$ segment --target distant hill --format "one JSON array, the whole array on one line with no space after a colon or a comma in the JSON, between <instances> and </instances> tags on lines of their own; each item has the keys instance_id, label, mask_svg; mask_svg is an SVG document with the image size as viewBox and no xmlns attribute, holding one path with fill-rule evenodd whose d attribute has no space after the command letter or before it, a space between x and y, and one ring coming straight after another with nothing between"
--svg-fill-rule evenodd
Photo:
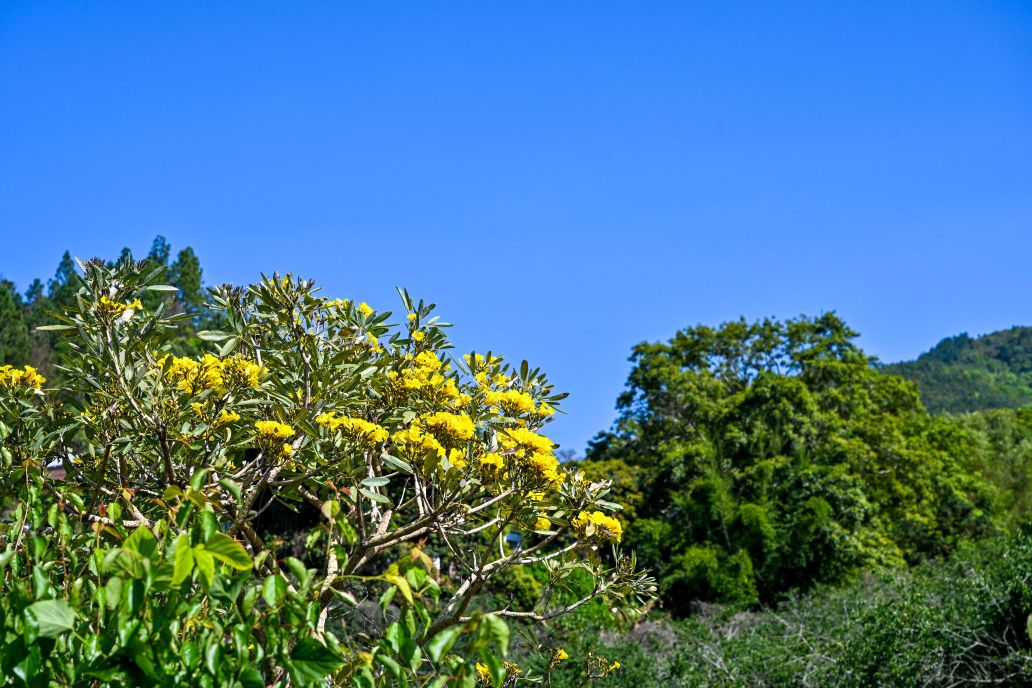
<instances>
[{"instance_id":1,"label":"distant hill","mask_svg":"<svg viewBox=\"0 0 1032 688\"><path fill-rule=\"evenodd\" d=\"M995 408L1023 406L1032 403L1032 327L1016 327L973 338L966 333L944 339L933 348L913 361L885 365L884 370L915 381L919 387L924 404L932 413L947 412L957 413Z\"/></svg>"}]
</instances>

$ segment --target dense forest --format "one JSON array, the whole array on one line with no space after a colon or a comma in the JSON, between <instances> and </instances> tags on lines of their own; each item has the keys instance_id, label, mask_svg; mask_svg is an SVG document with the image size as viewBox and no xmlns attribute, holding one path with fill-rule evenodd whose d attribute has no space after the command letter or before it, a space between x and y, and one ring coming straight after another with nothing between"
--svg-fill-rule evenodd
<instances>
[{"instance_id":1,"label":"dense forest","mask_svg":"<svg viewBox=\"0 0 1032 688\"><path fill-rule=\"evenodd\" d=\"M887 365L884 370L914 381L919 388L924 405L933 413L945 412L958 413L996 408L1018 407L1032 402L1032 328L1020 326L974 338L965 333L944 339L931 349L914 360Z\"/></svg>"},{"instance_id":2,"label":"dense forest","mask_svg":"<svg viewBox=\"0 0 1032 688\"><path fill-rule=\"evenodd\" d=\"M1032 653L1026 624L1032 608L1032 478L1032 385L1032 328L1015 328L977 338L962 335L944 340L913 362L881 366L858 346L855 332L832 312L815 317L688 327L667 341L638 344L631 354L632 367L613 428L598 434L577 466L592 480L613 482L612 500L621 504L622 546L656 577L659 597L644 619L615 616L598 604L585 604L575 616L544 627L550 642L587 653L586 638L603 639L609 656L622 658L622 670L608 678L617 685L1027 685L1032 679ZM37 328L74 302L76 265L66 252L49 282L35 281L22 291L8 281L0 282L0 364L30 364L60 384L62 340ZM176 292L152 294L179 315L176 353L196 356L206 348L196 333L220 325L207 309L200 260L188 246L173 257L169 243L159 236L140 266L163 271ZM501 604L540 595L548 577L539 563L505 575L494 592ZM558 667L552 685L575 685L575 679ZM514 653L543 642L540 634L516 642Z\"/></svg>"}]
</instances>

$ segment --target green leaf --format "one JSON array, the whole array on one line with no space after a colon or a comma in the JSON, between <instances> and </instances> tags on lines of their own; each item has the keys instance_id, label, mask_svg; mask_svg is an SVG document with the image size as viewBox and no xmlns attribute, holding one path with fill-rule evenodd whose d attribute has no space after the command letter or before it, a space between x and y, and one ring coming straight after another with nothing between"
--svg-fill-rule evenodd
<instances>
[{"instance_id":1,"label":"green leaf","mask_svg":"<svg viewBox=\"0 0 1032 688\"><path fill-rule=\"evenodd\" d=\"M397 587L405 599L410 605L414 604L411 588L405 578L395 573L388 572L383 575L383 579Z\"/></svg>"},{"instance_id":2,"label":"green leaf","mask_svg":"<svg viewBox=\"0 0 1032 688\"><path fill-rule=\"evenodd\" d=\"M39 637L56 638L72 629L76 619L76 614L65 600L42 600L29 605L26 609L26 613L34 619L39 629L38 633Z\"/></svg>"},{"instance_id":3,"label":"green leaf","mask_svg":"<svg viewBox=\"0 0 1032 688\"><path fill-rule=\"evenodd\" d=\"M284 578L278 574L274 574L266 577L263 583L262 590L262 595L265 601L270 607L275 606L280 599L287 594L287 584Z\"/></svg>"},{"instance_id":4,"label":"green leaf","mask_svg":"<svg viewBox=\"0 0 1032 688\"><path fill-rule=\"evenodd\" d=\"M177 292L180 290L176 287L171 285L153 285L143 288L147 291L164 292Z\"/></svg>"},{"instance_id":5,"label":"green leaf","mask_svg":"<svg viewBox=\"0 0 1032 688\"><path fill-rule=\"evenodd\" d=\"M219 482L237 502L241 502L241 485L233 480L227 478L223 478Z\"/></svg>"},{"instance_id":6,"label":"green leaf","mask_svg":"<svg viewBox=\"0 0 1032 688\"><path fill-rule=\"evenodd\" d=\"M427 651L434 663L440 662L442 657L446 655L463 632L463 627L459 624L445 629L432 638L426 646Z\"/></svg>"},{"instance_id":7,"label":"green leaf","mask_svg":"<svg viewBox=\"0 0 1032 688\"><path fill-rule=\"evenodd\" d=\"M503 657L507 656L510 633L508 626L502 618L488 613L481 618L481 628L490 639L497 644Z\"/></svg>"},{"instance_id":8,"label":"green leaf","mask_svg":"<svg viewBox=\"0 0 1032 688\"><path fill-rule=\"evenodd\" d=\"M328 676L334 673L342 664L339 658L330 650L313 638L303 638L298 642L286 663L288 671L293 681L300 686L307 686L319 684Z\"/></svg>"},{"instance_id":9,"label":"green leaf","mask_svg":"<svg viewBox=\"0 0 1032 688\"><path fill-rule=\"evenodd\" d=\"M380 487L386 485L390 482L389 478L380 476L368 477L362 480L361 484L367 487L375 488L376 487Z\"/></svg>"},{"instance_id":10,"label":"green leaf","mask_svg":"<svg viewBox=\"0 0 1032 688\"><path fill-rule=\"evenodd\" d=\"M197 333L197 337L204 341L209 341L216 342L221 341L229 337L230 335L222 331L212 330L205 330Z\"/></svg>"},{"instance_id":11,"label":"green leaf","mask_svg":"<svg viewBox=\"0 0 1032 688\"><path fill-rule=\"evenodd\" d=\"M205 549L204 545L199 545L193 548L193 557L198 569L209 586L214 578L214 559L212 554Z\"/></svg>"},{"instance_id":12,"label":"green leaf","mask_svg":"<svg viewBox=\"0 0 1032 688\"><path fill-rule=\"evenodd\" d=\"M380 494L363 488L359 488L359 492L364 496L369 499L375 502L380 503L389 504L390 500L385 496Z\"/></svg>"},{"instance_id":13,"label":"green leaf","mask_svg":"<svg viewBox=\"0 0 1032 688\"><path fill-rule=\"evenodd\" d=\"M152 558L157 549L158 544L157 540L147 526L140 526L133 531L124 542L123 548L133 551L148 559Z\"/></svg>"},{"instance_id":14,"label":"green leaf","mask_svg":"<svg viewBox=\"0 0 1032 688\"><path fill-rule=\"evenodd\" d=\"M178 586L190 575L193 569L194 561L193 551L189 544L189 536L183 533L176 541L176 545L172 583L173 586Z\"/></svg>"},{"instance_id":15,"label":"green leaf","mask_svg":"<svg viewBox=\"0 0 1032 688\"><path fill-rule=\"evenodd\" d=\"M241 571L251 569L253 561L250 555L242 545L231 537L222 533L214 533L205 544L205 550L221 562Z\"/></svg>"},{"instance_id":16,"label":"green leaf","mask_svg":"<svg viewBox=\"0 0 1032 688\"><path fill-rule=\"evenodd\" d=\"M35 328L35 331L62 331L66 330L75 329L75 327L70 325L53 324L51 325L46 325Z\"/></svg>"}]
</instances>

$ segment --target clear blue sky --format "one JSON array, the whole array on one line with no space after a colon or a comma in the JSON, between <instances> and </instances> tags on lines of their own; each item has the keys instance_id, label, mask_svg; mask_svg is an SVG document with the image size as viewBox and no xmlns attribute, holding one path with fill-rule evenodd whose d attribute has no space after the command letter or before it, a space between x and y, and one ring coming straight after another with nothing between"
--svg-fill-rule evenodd
<instances>
[{"instance_id":1,"label":"clear blue sky","mask_svg":"<svg viewBox=\"0 0 1032 688\"><path fill-rule=\"evenodd\" d=\"M124 244L143 254L156 233L198 250L209 283L251 281L260 271L289 270L318 278L330 295L363 299L380 308L394 307L396 284L439 302L463 350L489 348L545 367L571 397L552 434L566 447L581 451L587 439L610 423L634 342L667 337L686 324L836 310L863 333L862 345L885 361L909 358L957 331L980 333L1032 320L1032 5L1026 2L670 3L45 2L4 1L0 9L0 273L24 287L34 276L50 277L61 254L114 256Z\"/></svg>"}]
</instances>

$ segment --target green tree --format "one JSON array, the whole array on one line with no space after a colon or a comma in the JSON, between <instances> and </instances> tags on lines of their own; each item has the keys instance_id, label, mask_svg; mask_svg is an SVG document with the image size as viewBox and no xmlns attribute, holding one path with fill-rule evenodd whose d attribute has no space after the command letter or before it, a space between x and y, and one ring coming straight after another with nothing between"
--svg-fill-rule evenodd
<instances>
[{"instance_id":1,"label":"green tree","mask_svg":"<svg viewBox=\"0 0 1032 688\"><path fill-rule=\"evenodd\" d=\"M183 310L193 316L198 316L205 308L206 294L203 287L203 274L199 259L191 247L188 247L179 252L176 259L170 267L169 278L170 283L178 288L177 299L180 306Z\"/></svg>"},{"instance_id":2,"label":"green tree","mask_svg":"<svg viewBox=\"0 0 1032 688\"><path fill-rule=\"evenodd\" d=\"M642 469L639 488L643 496L627 535L644 563L659 572L666 605L685 613L693 600L719 600L742 603L771 600L789 589L844 579L864 565L894 565L950 550L959 539L989 528L989 491L954 460L957 438L949 421L932 419L922 407L913 384L881 372L854 342L856 334L832 313L789 321L731 322L716 328L701 326L680 331L669 341L635 346L627 389L618 400L619 417L611 432L598 436L588 451L588 462L619 462Z\"/></svg>"},{"instance_id":3,"label":"green tree","mask_svg":"<svg viewBox=\"0 0 1032 688\"><path fill-rule=\"evenodd\" d=\"M21 365L29 361L30 347L30 338L24 315L24 308L20 296L16 290L14 284L6 280L0 280L0 364L12 364Z\"/></svg>"}]
</instances>

